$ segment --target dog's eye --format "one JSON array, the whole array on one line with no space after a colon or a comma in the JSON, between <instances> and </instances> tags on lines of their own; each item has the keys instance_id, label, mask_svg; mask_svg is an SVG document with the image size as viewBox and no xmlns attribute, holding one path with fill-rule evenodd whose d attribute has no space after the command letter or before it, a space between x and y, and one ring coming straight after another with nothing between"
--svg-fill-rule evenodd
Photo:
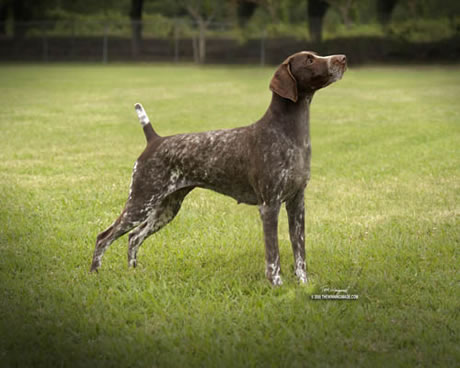
<instances>
[{"instance_id":1,"label":"dog's eye","mask_svg":"<svg viewBox=\"0 0 460 368\"><path fill-rule=\"evenodd\" d=\"M307 58L306 63L308 65L312 64L314 60L312 56L310 54Z\"/></svg>"}]
</instances>

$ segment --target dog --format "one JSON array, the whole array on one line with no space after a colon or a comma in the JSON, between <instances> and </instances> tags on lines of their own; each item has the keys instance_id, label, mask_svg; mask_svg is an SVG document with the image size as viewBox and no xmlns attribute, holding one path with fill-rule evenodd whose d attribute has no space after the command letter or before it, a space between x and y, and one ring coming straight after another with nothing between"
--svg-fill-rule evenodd
<instances>
[{"instance_id":1,"label":"dog","mask_svg":"<svg viewBox=\"0 0 460 368\"><path fill-rule=\"evenodd\" d=\"M310 177L311 147L309 128L309 107L315 92L342 78L347 66L346 55L319 56L312 52L302 51L289 56L276 70L269 86L272 93L271 103L262 118L251 125L238 128L162 137L155 132L143 107L138 103L135 107L147 141L147 146L134 165L128 199L120 215L112 225L98 235L90 271L97 271L101 264L102 256L111 243L129 231L128 264L134 268L137 263L137 251L145 239L165 226L176 216L186 195L196 187L210 189L234 198L237 202L258 206L263 226L266 268L265 275L273 285L282 285L277 229L281 205L285 203L288 217L289 231L294 257L294 272L300 283L307 283L305 251L305 225L304 192Z\"/></svg>"}]
</instances>

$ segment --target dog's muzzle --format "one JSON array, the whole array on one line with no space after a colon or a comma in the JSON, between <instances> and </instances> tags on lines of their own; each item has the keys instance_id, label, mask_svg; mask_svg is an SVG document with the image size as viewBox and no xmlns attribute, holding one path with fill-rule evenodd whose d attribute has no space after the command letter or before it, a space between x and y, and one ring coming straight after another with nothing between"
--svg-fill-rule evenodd
<instances>
[{"instance_id":1,"label":"dog's muzzle","mask_svg":"<svg viewBox=\"0 0 460 368\"><path fill-rule=\"evenodd\" d=\"M331 76L331 82L333 82L341 79L343 75L346 70L347 66L346 56L344 55L333 55L329 57L328 61L328 65L329 73Z\"/></svg>"}]
</instances>

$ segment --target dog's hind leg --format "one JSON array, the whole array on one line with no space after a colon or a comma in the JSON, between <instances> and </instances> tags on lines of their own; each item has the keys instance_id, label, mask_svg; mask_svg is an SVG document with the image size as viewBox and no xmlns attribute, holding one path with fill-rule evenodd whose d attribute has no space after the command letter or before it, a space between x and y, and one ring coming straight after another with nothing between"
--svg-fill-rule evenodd
<instances>
[{"instance_id":1,"label":"dog's hind leg","mask_svg":"<svg viewBox=\"0 0 460 368\"><path fill-rule=\"evenodd\" d=\"M115 221L112 225L102 232L98 234L97 238L90 271L93 272L98 270L101 265L102 257L109 246L116 240L123 235L127 233L144 221L147 215L140 212L135 212L131 211L126 206L122 213Z\"/></svg>"},{"instance_id":2,"label":"dog's hind leg","mask_svg":"<svg viewBox=\"0 0 460 368\"><path fill-rule=\"evenodd\" d=\"M129 234L128 261L128 266L136 267L137 263L137 253L139 248L145 239L159 230L171 221L176 216L180 209L182 202L185 197L193 188L185 188L171 194L158 205L151 209L146 220Z\"/></svg>"}]
</instances>

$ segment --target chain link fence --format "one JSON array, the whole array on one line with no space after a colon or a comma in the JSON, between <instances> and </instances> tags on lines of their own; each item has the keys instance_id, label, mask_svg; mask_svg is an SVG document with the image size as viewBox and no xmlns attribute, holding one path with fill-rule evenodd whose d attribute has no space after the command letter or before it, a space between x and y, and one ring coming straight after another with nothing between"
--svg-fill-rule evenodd
<instances>
[{"instance_id":1,"label":"chain link fence","mask_svg":"<svg viewBox=\"0 0 460 368\"><path fill-rule=\"evenodd\" d=\"M0 23L0 29L5 31L0 36L0 61L89 61L107 63L111 61L130 61L199 62L200 33L198 25L191 22L175 21L159 24L155 22L107 21L76 21L58 22L37 21L33 22L15 22L14 27ZM205 33L206 61L233 63L246 62L266 65L266 33L263 29L254 36L246 38L237 32L231 24L221 23L209 23ZM142 37L136 41L132 36L134 27L142 29Z\"/></svg>"},{"instance_id":2,"label":"chain link fence","mask_svg":"<svg viewBox=\"0 0 460 368\"><path fill-rule=\"evenodd\" d=\"M86 21L78 20L54 22L33 22L9 24L0 24L0 62L88 62L99 62L103 63L132 61L151 62L193 62L266 65L279 63L290 54L303 50L313 50L324 55L338 53L346 53L351 64L374 62L458 62L460 58L459 38L455 37L434 42L412 43L399 39L367 36L334 38L320 43L311 42L303 36L274 37L268 33L266 29L252 29L250 35L231 24L221 23L210 23L205 32L205 51L201 50L200 31L198 24L181 20L163 20L145 21L138 23L127 21ZM134 26L141 30L142 37L135 41L132 36ZM202 54L206 55L204 59L200 58Z\"/></svg>"}]
</instances>

